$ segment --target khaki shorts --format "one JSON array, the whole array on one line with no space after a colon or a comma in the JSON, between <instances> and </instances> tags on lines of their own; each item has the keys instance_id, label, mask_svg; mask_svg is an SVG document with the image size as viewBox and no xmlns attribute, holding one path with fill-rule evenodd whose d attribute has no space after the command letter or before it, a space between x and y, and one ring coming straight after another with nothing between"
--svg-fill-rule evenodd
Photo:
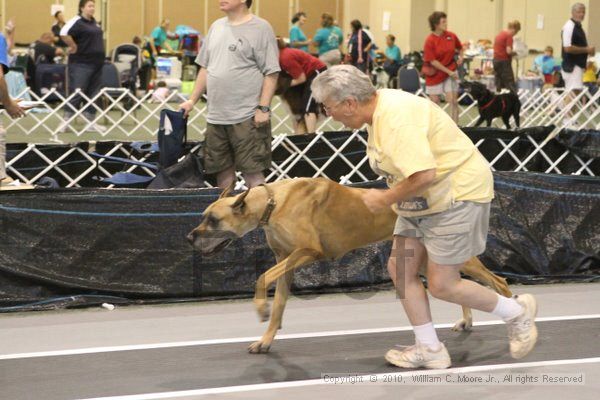
<instances>
[{"instance_id":1,"label":"khaki shorts","mask_svg":"<svg viewBox=\"0 0 600 400\"><path fill-rule=\"evenodd\" d=\"M419 238L426 249L429 259L440 265L452 265L461 264L473 257L482 254L485 250L489 223L490 203L478 203L467 201L453 203L451 208L443 212L419 217L406 217L398 216L394 230L394 235L398 236Z\"/></svg>"},{"instance_id":2,"label":"khaki shorts","mask_svg":"<svg viewBox=\"0 0 600 400\"><path fill-rule=\"evenodd\" d=\"M205 143L203 148L205 172L209 174L219 173L233 166L243 173L255 173L263 171L271 167L271 123L257 128L254 124L254 117L240 123L229 125L217 125L208 123L205 138Z\"/></svg>"},{"instance_id":3,"label":"khaki shorts","mask_svg":"<svg viewBox=\"0 0 600 400\"><path fill-rule=\"evenodd\" d=\"M458 81L450 77L449 76L446 80L436 85L426 86L426 94L431 95L441 95L445 93L454 92L458 92Z\"/></svg>"}]
</instances>

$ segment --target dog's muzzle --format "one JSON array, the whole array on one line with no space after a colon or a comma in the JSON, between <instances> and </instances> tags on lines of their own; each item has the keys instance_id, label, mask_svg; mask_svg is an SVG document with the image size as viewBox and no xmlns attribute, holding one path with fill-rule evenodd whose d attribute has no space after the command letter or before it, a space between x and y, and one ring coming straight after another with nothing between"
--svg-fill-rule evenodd
<instances>
[{"instance_id":1,"label":"dog's muzzle","mask_svg":"<svg viewBox=\"0 0 600 400\"><path fill-rule=\"evenodd\" d=\"M195 229L188 234L187 237L188 242L198 251L204 256L211 256L220 252L230 245L237 237L233 232L219 231L199 231Z\"/></svg>"}]
</instances>

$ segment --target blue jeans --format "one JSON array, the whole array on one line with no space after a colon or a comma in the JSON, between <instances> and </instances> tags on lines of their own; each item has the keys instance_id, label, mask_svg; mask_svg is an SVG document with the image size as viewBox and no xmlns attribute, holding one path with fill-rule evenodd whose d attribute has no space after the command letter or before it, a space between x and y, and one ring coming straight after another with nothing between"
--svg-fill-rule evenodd
<instances>
[{"instance_id":1,"label":"blue jeans","mask_svg":"<svg viewBox=\"0 0 600 400\"><path fill-rule=\"evenodd\" d=\"M103 64L93 64L73 63L68 65L67 69L68 81L68 94L71 95L76 89L80 89L88 98L92 98L98 94L102 87L102 74ZM84 100L79 94L68 101L71 107L67 106L65 110L65 117L68 118L74 114ZM84 116L89 120L93 120L97 111L91 104L83 112Z\"/></svg>"}]
</instances>

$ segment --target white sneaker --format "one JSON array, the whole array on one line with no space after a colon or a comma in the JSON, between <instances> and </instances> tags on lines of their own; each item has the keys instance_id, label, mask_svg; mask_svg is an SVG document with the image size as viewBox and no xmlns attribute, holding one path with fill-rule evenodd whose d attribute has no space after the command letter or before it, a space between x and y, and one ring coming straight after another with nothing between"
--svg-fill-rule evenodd
<instances>
[{"instance_id":1,"label":"white sneaker","mask_svg":"<svg viewBox=\"0 0 600 400\"><path fill-rule=\"evenodd\" d=\"M440 349L436 351L433 351L428 347L418 343L412 346L401 346L406 348L403 350L391 349L386 353L385 358L389 363L402 368L414 368L445 369L451 366L451 360L448 352L443 343L440 343Z\"/></svg>"},{"instance_id":2,"label":"white sneaker","mask_svg":"<svg viewBox=\"0 0 600 400\"><path fill-rule=\"evenodd\" d=\"M523 312L518 316L510 320L506 321L510 343L510 353L513 358L518 359L522 358L528 354L534 347L538 338L538 334L535 322L535 318L537 314L537 304L535 299L531 294L515 295L515 299L523 308Z\"/></svg>"},{"instance_id":3,"label":"white sneaker","mask_svg":"<svg viewBox=\"0 0 600 400\"><path fill-rule=\"evenodd\" d=\"M90 132L103 133L107 131L107 128L104 126L100 125L96 123L93 123L86 128L86 132Z\"/></svg>"}]
</instances>

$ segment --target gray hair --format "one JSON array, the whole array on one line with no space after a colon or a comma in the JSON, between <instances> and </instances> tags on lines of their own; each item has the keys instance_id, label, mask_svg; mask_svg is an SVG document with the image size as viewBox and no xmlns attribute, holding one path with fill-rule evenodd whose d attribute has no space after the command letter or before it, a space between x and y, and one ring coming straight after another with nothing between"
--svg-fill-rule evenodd
<instances>
[{"instance_id":1,"label":"gray hair","mask_svg":"<svg viewBox=\"0 0 600 400\"><path fill-rule=\"evenodd\" d=\"M574 3L571 8L571 12L574 12L582 8L584 9L586 8L584 4L579 2L575 3Z\"/></svg>"},{"instance_id":2,"label":"gray hair","mask_svg":"<svg viewBox=\"0 0 600 400\"><path fill-rule=\"evenodd\" d=\"M377 92L369 77L354 66L350 65L337 65L330 68L316 77L311 86L312 94L315 100L320 103L328 99L333 101L340 102L350 98L353 98L362 103L370 99Z\"/></svg>"}]
</instances>

